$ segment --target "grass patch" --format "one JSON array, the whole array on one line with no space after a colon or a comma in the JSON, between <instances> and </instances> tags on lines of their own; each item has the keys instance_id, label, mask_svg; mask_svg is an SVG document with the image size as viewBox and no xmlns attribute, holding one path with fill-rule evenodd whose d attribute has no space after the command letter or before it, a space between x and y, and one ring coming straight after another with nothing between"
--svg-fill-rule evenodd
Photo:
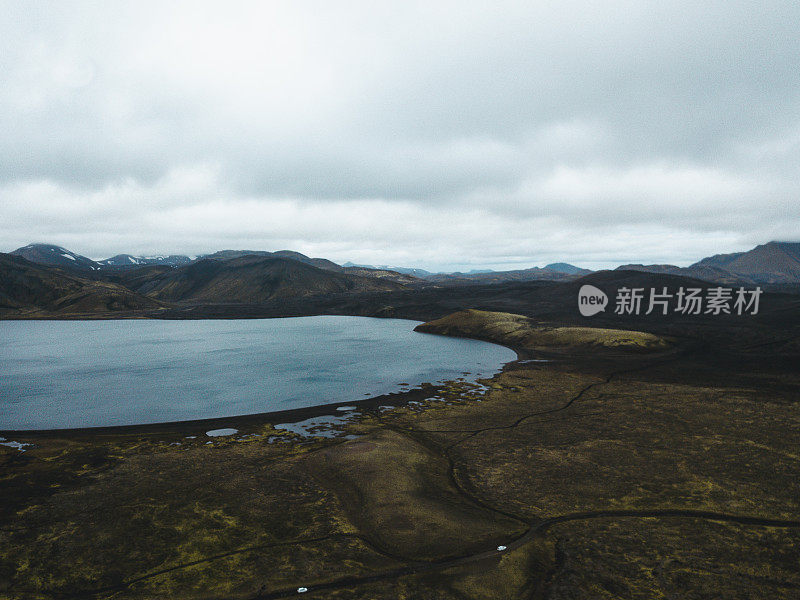
<instances>
[{"instance_id":1,"label":"grass patch","mask_svg":"<svg viewBox=\"0 0 800 600\"><path fill-rule=\"evenodd\" d=\"M525 316L508 313L484 311L468 309L416 326L416 331L463 337L468 337L485 340L524 350L538 350L580 348L616 348L629 350L652 351L667 350L673 343L667 338L644 332L590 327L555 327L543 325Z\"/></svg>"}]
</instances>

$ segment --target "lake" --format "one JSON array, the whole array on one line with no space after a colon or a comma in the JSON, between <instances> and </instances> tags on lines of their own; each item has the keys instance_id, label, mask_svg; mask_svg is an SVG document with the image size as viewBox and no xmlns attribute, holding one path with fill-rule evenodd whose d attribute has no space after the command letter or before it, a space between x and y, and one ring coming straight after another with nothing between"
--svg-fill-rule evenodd
<instances>
[{"instance_id":1,"label":"lake","mask_svg":"<svg viewBox=\"0 0 800 600\"><path fill-rule=\"evenodd\" d=\"M253 414L357 400L401 390L400 382L415 386L425 382L435 383L462 377L469 381L495 374L503 364L516 358L516 354L508 348L484 342L414 332L416 321L337 316L247 320L204 320L0 321L0 429L52 429L156 423Z\"/></svg>"}]
</instances>

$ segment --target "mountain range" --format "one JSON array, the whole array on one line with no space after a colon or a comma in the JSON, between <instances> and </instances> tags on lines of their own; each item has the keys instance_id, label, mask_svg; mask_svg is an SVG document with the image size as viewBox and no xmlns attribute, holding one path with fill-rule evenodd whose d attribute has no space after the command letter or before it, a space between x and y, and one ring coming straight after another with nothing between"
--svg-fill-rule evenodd
<instances>
[{"instance_id":1,"label":"mountain range","mask_svg":"<svg viewBox=\"0 0 800 600\"><path fill-rule=\"evenodd\" d=\"M71 272L96 272L105 274L125 270L137 270L144 266L183 267L201 260L226 260L248 256L289 259L328 271L387 280L410 285L423 283L453 285L510 281L549 280L564 280L588 274L593 271L562 262L548 264L542 267L502 271L474 270L467 272L432 272L419 268L367 265L348 262L341 265L324 258L312 258L298 252L287 250L272 251L254 250L224 250L196 257L184 255L144 256L121 254L101 260L93 260L56 245L46 244L30 244L10 252L37 264L63 268ZM653 273L685 276L725 285L760 284L800 284L800 243L771 241L744 252L721 254L706 257L687 267L665 264L627 264L619 266L617 270L633 270Z\"/></svg>"},{"instance_id":2,"label":"mountain range","mask_svg":"<svg viewBox=\"0 0 800 600\"><path fill-rule=\"evenodd\" d=\"M135 269L144 266L154 266L183 267L201 259L224 260L246 256L274 257L290 259L330 271L387 279L409 284L423 280L435 282L461 283L518 280L559 279L568 276L587 274L591 271L565 263L554 263L541 268L537 267L510 271L495 271L488 269L476 269L468 272L436 273L417 268L366 265L347 262L341 265L324 258L312 258L298 252L287 250L272 251L254 250L223 250L193 258L186 255L142 256L122 254L96 261L56 245L36 243L13 250L10 254L23 257L34 263L64 268L73 271L100 271L104 272Z\"/></svg>"},{"instance_id":3,"label":"mountain range","mask_svg":"<svg viewBox=\"0 0 800 600\"><path fill-rule=\"evenodd\" d=\"M154 256L150 257L122 254L96 261L56 245L36 243L19 248L10 253L38 264L63 268L73 272L97 272L105 274L126 270L136 270L140 267L147 266L183 267L201 260L227 260L249 256L289 259L319 268L323 270L360 276L378 278L404 284L419 284L425 281L436 283L461 284L474 282L519 281L545 279L562 279L569 276L585 274L592 272L566 263L555 263L542 268L537 267L511 271L473 270L466 273L433 273L422 269L401 267L378 266L349 263L341 265L324 258L312 258L298 252L287 250L272 251L254 250L224 250L192 258L186 255Z\"/></svg>"},{"instance_id":4,"label":"mountain range","mask_svg":"<svg viewBox=\"0 0 800 600\"><path fill-rule=\"evenodd\" d=\"M191 263L193 259L184 255L157 256L151 257L134 256L129 254L120 254L97 262L97 266L94 270L98 270L104 267L121 269L126 268L133 268L145 265L155 265L182 266Z\"/></svg>"},{"instance_id":5,"label":"mountain range","mask_svg":"<svg viewBox=\"0 0 800 600\"><path fill-rule=\"evenodd\" d=\"M59 246L48 244L29 244L29 245L19 248L11 252L10 255L19 256L31 262L43 265L61 267L69 270L88 271L101 270L102 264L86 257L77 254Z\"/></svg>"},{"instance_id":6,"label":"mountain range","mask_svg":"<svg viewBox=\"0 0 800 600\"><path fill-rule=\"evenodd\" d=\"M146 257L122 254L98 262L61 247L47 244L31 244L7 254L0 253L0 316L90 315L123 311L132 312L168 310L180 306L260 305L306 298L349 296L397 292L419 294L418 290L532 282L572 282L593 273L566 263L554 263L541 268L461 273L432 273L420 270L383 268L349 263L340 265L323 258L313 258L289 250L275 251L226 250L195 258L181 255ZM746 252L709 256L689 266L628 264L618 267L616 271L639 272L719 285L766 285L786 291L800 291L800 243L769 242Z\"/></svg>"},{"instance_id":7,"label":"mountain range","mask_svg":"<svg viewBox=\"0 0 800 600\"><path fill-rule=\"evenodd\" d=\"M124 311L156 310L167 306L156 299L143 296L115 282L91 280L60 269L34 263L20 256L0 253L0 313L18 317L31 313L54 314L88 314Z\"/></svg>"}]
</instances>

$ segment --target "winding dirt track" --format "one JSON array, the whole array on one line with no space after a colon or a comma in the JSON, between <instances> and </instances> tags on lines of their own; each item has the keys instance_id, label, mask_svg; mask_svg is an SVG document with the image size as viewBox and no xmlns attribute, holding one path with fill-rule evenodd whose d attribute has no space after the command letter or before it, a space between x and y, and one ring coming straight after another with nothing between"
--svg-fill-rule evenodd
<instances>
[{"instance_id":1,"label":"winding dirt track","mask_svg":"<svg viewBox=\"0 0 800 600\"><path fill-rule=\"evenodd\" d=\"M554 525L571 521L605 518L652 518L675 517L690 518L750 525L781 528L800 528L800 521L770 519L706 511L671 509L654 510L617 510L591 511L567 514L544 520L537 523L521 536L507 544L506 550L493 549L465 556L423 563L413 563L401 568L363 577L346 577L321 584L304 586L308 592L312 592L337 589L385 580L391 580L405 575L442 570L498 557L507 552L528 543ZM253 600L268 600L301 596L296 587L253 596Z\"/></svg>"},{"instance_id":2,"label":"winding dirt track","mask_svg":"<svg viewBox=\"0 0 800 600\"><path fill-rule=\"evenodd\" d=\"M472 504L528 524L527 531L515 539L509 541L503 551L495 548L468 555L451 557L429 562L414 562L396 569L361 577L346 577L315 585L298 584L304 587L279 590L254 596L254 600L266 600L295 597L304 593L338 589L393 579L410 574L443 570L489 559L495 559L530 542L538 536L542 536L548 529L559 524L574 521L610 518L685 518L734 523L742 525L782 528L800 528L800 520L773 519L708 511L687 509L611 510L586 511L566 514L531 523L519 516L488 504L467 491L456 476L455 463L450 451L464 441L487 431L511 429L531 418L564 411L593 389L607 384L620 375L639 371L674 361L698 350L694 348L674 356L635 367L611 372L602 380L585 386L559 407L527 414L507 425L487 427L475 430L435 430L425 431L386 425L394 430L405 434L432 449L437 446L424 438L425 433L467 433L470 434L444 447L435 448L448 460L450 481L459 494ZM380 419L380 413L375 414Z\"/></svg>"}]
</instances>

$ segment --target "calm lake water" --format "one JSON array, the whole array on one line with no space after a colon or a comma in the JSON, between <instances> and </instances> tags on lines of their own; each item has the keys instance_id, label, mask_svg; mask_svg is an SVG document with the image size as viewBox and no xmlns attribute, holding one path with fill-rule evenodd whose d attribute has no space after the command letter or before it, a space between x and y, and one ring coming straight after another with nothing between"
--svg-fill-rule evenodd
<instances>
[{"instance_id":1,"label":"calm lake water","mask_svg":"<svg viewBox=\"0 0 800 600\"><path fill-rule=\"evenodd\" d=\"M415 385L465 377L468 381L494 374L506 362L516 359L514 351L490 343L412 332L417 321L330 316L279 319L166 321L156 320L66 321L0 321L0 429L49 429L153 423L251 414L348 401L399 391L399 382Z\"/></svg>"}]
</instances>

